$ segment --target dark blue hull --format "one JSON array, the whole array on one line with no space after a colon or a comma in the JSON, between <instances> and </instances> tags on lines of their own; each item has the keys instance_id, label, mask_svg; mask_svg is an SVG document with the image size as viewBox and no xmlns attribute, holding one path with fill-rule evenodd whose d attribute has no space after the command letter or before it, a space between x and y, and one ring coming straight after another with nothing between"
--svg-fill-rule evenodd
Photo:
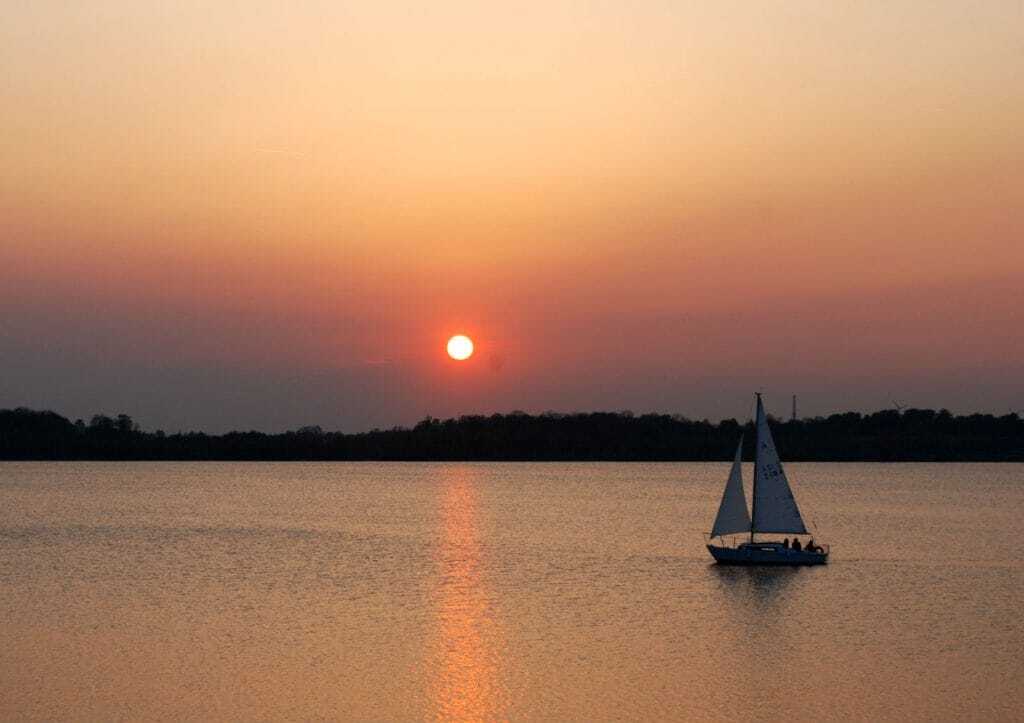
<instances>
[{"instance_id":1,"label":"dark blue hull","mask_svg":"<svg viewBox=\"0 0 1024 723\"><path fill-rule=\"evenodd\" d=\"M771 542L769 543L744 543L736 547L721 547L709 544L707 548L717 563L725 565L749 565L804 566L827 564L828 551L816 552L801 550L799 551L784 547L779 543Z\"/></svg>"}]
</instances>

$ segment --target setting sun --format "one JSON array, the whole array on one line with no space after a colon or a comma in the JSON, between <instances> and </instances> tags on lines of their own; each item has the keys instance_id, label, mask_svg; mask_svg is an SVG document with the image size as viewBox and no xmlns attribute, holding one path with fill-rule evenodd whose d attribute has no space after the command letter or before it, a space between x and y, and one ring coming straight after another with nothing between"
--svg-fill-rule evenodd
<instances>
[{"instance_id":1,"label":"setting sun","mask_svg":"<svg viewBox=\"0 0 1024 723\"><path fill-rule=\"evenodd\" d=\"M468 337L464 335L455 335L448 340L447 345L447 353L452 358L460 361L468 359L473 354L474 348L472 340Z\"/></svg>"}]
</instances>

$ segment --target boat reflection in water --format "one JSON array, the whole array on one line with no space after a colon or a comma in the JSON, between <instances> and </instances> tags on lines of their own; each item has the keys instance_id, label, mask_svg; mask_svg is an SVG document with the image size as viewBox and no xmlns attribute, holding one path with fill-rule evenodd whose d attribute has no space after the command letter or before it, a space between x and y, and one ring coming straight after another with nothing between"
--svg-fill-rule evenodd
<instances>
[{"instance_id":1,"label":"boat reflection in water","mask_svg":"<svg viewBox=\"0 0 1024 723\"><path fill-rule=\"evenodd\" d=\"M502 680L501 657L503 641L494 601L484 585L485 552L481 542L477 484L473 469L456 467L446 471L442 481L440 535L437 553L438 577L436 613L437 617L437 635L432 653L432 691L436 717L446 720L486 720L504 718L509 694Z\"/></svg>"}]
</instances>

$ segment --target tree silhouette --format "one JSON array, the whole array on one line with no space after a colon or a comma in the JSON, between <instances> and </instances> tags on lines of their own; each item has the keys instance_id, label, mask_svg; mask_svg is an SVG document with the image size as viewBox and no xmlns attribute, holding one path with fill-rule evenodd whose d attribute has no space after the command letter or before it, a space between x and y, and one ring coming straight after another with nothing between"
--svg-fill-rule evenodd
<instances>
[{"instance_id":1,"label":"tree silhouette","mask_svg":"<svg viewBox=\"0 0 1024 723\"><path fill-rule=\"evenodd\" d=\"M728 419L717 423L689 420L686 416L624 412L563 413L470 415L444 420L428 417L413 426L351 434L325 431L317 425L279 434L232 432L225 434L143 432L129 415L94 415L87 426L79 419L74 424L57 413L20 408L0 411L0 459L55 459L284 460L729 460L741 433L745 433L745 460L753 458L754 436L751 423ZM865 415L853 412L773 423L773 433L783 459L797 461L1024 461L1024 421L1016 414L955 416L946 410L888 409Z\"/></svg>"}]
</instances>

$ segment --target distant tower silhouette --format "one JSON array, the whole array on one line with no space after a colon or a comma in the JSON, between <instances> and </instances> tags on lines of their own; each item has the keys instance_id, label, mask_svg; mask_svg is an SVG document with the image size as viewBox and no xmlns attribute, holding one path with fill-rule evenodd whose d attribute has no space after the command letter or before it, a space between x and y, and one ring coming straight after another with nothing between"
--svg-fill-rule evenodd
<instances>
[{"instance_id":1,"label":"distant tower silhouette","mask_svg":"<svg viewBox=\"0 0 1024 723\"><path fill-rule=\"evenodd\" d=\"M794 394L792 397L792 418L791 416L792 421L797 421L797 396Z\"/></svg>"}]
</instances>

